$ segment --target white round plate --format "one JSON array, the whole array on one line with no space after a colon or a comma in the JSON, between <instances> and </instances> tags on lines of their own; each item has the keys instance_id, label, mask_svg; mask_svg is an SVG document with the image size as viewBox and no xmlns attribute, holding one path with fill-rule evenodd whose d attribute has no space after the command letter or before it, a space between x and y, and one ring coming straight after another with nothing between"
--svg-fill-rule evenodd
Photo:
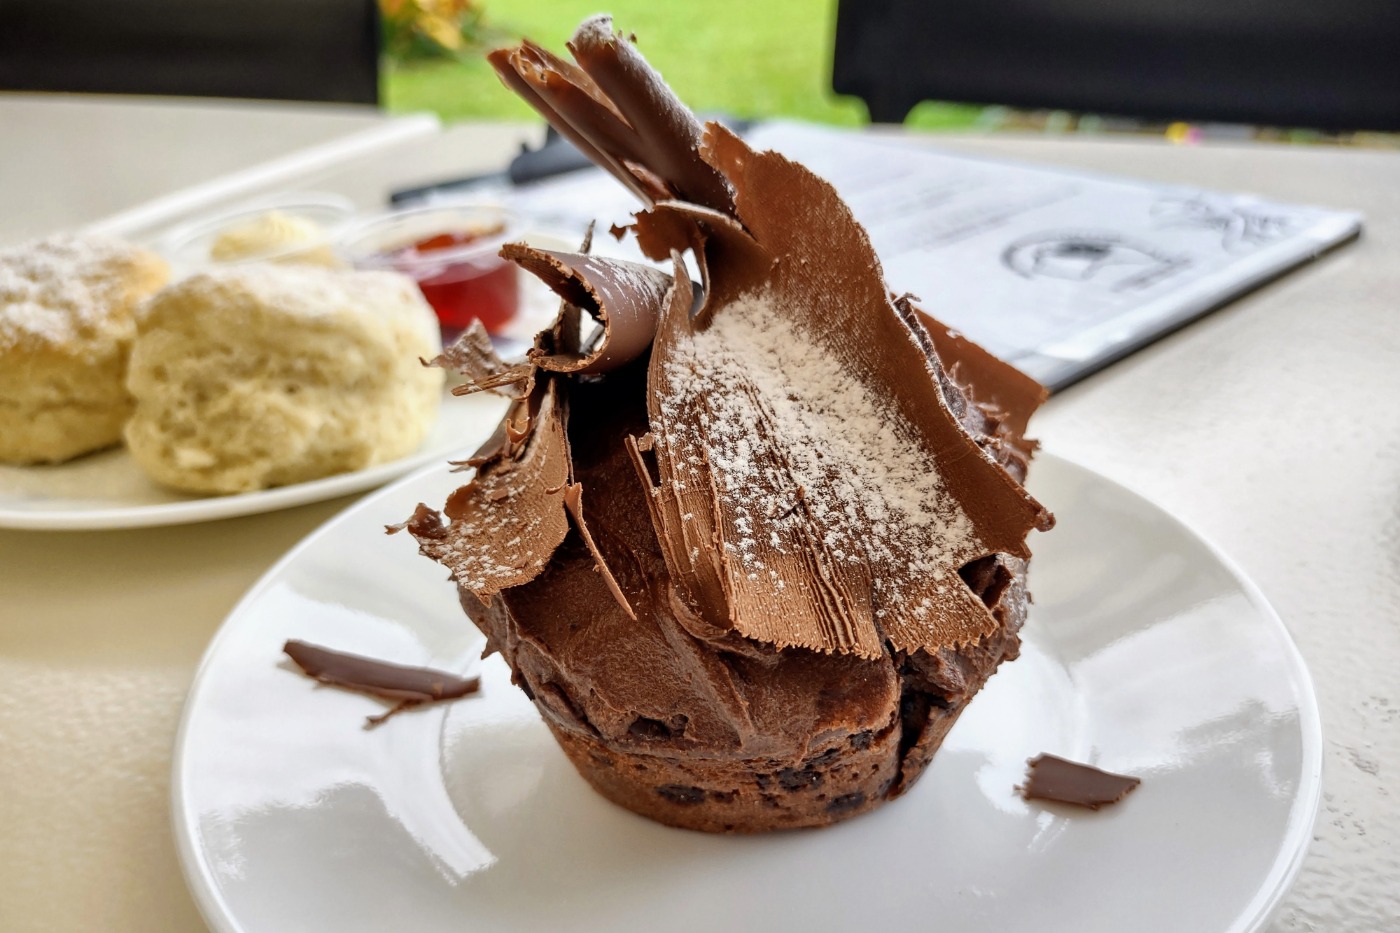
<instances>
[{"instance_id":1,"label":"white round plate","mask_svg":"<svg viewBox=\"0 0 1400 933\"><path fill-rule=\"evenodd\" d=\"M272 511L366 490L485 441L498 422L507 402L497 397L483 395L457 399L445 396L437 423L416 453L395 461L317 480L237 495L199 496L168 490L149 479L122 447L51 466L19 466L0 464L0 528L47 530L91 530L184 524Z\"/></svg>"},{"instance_id":2,"label":"white round plate","mask_svg":"<svg viewBox=\"0 0 1400 933\"><path fill-rule=\"evenodd\" d=\"M885 930L1243 933L1262 929L1296 872L1310 838L1320 794L1321 734L1309 676L1285 629L1254 586L1217 551L1149 501L1054 455L1036 462L1032 487L1060 518L1054 533L1034 538L1033 607L1021 659L1002 667L954 729L923 779L905 797L834 828L744 837L711 836L657 825L602 800L577 776L498 657L478 662L483 640L462 614L442 568L417 555L412 538L381 533L421 501L438 504L461 478L426 469L354 505L296 547L244 598L210 647L187 701L174 759L174 824L187 881L215 931L557 931ZM377 700L311 683L280 656L287 637L383 658L482 674L483 692L455 703L409 711L365 732L363 718L384 708ZM1044 750L1143 778L1142 786L1116 806L1093 812L1023 801L1015 792L1028 758Z\"/></svg>"}]
</instances>

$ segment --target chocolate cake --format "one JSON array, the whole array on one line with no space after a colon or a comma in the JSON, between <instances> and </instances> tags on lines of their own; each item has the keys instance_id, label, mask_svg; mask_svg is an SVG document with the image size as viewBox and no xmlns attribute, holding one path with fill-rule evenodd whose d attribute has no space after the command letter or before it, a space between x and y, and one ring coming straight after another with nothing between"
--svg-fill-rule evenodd
<instances>
[{"instance_id":1,"label":"chocolate cake","mask_svg":"<svg viewBox=\"0 0 1400 933\"><path fill-rule=\"evenodd\" d=\"M505 82L645 203L627 234L670 272L598 256L509 247L503 253L549 284L562 298L560 316L521 364L497 360L483 331L471 332L437 361L469 377L461 391L503 391L514 403L493 438L465 464L478 472L437 511L423 504L406 524L423 553L452 569L466 613L501 654L580 774L607 799L663 823L719 833L827 825L901 795L921 774L957 717L1001 662L1015 658L1026 611L1026 536L1054 520L1021 486L1036 444L1025 437L1027 419L1046 394L1040 386L888 291L866 235L828 184L779 154L755 151L719 124L701 125L604 16L579 27L569 63L529 43L491 55Z\"/></svg>"}]
</instances>

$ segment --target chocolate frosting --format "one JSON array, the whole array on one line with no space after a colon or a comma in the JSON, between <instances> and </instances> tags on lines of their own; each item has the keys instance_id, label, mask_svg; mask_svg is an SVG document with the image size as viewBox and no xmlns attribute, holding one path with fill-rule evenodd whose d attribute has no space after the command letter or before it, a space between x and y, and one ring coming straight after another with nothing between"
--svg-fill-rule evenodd
<instances>
[{"instance_id":1,"label":"chocolate frosting","mask_svg":"<svg viewBox=\"0 0 1400 933\"><path fill-rule=\"evenodd\" d=\"M497 437L474 459L479 474L451 497L441 515L423 506L408 524L424 553L448 565L464 588L486 604L503 592L545 576L572 523L615 601L631 618L637 596L591 529L612 517L583 496L569 444L585 411L578 380L646 364L645 423L617 440L643 490L641 502L664 563L664 601L693 635L868 658L974 645L998 632L999 622L958 571L996 555L1027 558L1026 533L1054 520L1018 483L1035 444L1024 439L1025 422L1044 390L887 291L870 241L829 184L777 153L757 152L720 125L701 126L604 16L584 22L570 44L577 66L527 43L491 56L503 79L649 204L632 229L647 256L671 262L672 277L640 265L513 245L503 252L546 281L563 299L559 320L530 353L529 365L511 368L476 350L470 355L475 388L523 387ZM583 347L574 336L585 312L603 325L597 343ZM697 290L679 256L693 250L702 280Z\"/></svg>"}]
</instances>

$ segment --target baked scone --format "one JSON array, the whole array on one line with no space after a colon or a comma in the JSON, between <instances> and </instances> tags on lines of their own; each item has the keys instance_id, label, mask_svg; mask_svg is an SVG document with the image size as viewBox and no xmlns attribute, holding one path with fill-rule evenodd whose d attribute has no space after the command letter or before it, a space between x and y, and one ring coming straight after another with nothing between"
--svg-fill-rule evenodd
<instances>
[{"instance_id":1,"label":"baked scone","mask_svg":"<svg viewBox=\"0 0 1400 933\"><path fill-rule=\"evenodd\" d=\"M559 318L522 364L507 366L476 335L443 355L483 389L508 387L514 403L497 433L470 461L478 473L437 511L422 504L405 525L423 553L451 568L464 609L503 658L582 777L611 801L666 824L705 831L748 832L828 825L903 795L924 771L949 729L1000 663L1016 657L1026 610L1027 534L1054 521L1022 485L1035 444L1024 430L1045 389L890 292L868 237L829 184L777 153L756 151L719 124L700 125L605 16L587 21L568 43L577 65L528 43L490 56L505 81L646 203L629 229L641 250L673 273L596 256L507 247L505 252L564 298ZM586 341L578 335L585 314L601 325Z\"/></svg>"},{"instance_id":2,"label":"baked scone","mask_svg":"<svg viewBox=\"0 0 1400 933\"><path fill-rule=\"evenodd\" d=\"M135 332L134 307L168 281L169 271L165 263L153 253L108 237L60 235L0 251L0 461L14 463L56 463L118 443L133 404L125 388L127 361Z\"/></svg>"},{"instance_id":3,"label":"baked scone","mask_svg":"<svg viewBox=\"0 0 1400 933\"><path fill-rule=\"evenodd\" d=\"M174 488L199 493L237 493L305 481L396 459L417 449L436 420L444 375L420 364L441 348L437 320L412 281L392 273L331 271L319 268L264 264L214 270L194 275L161 291L141 310L127 384L137 405L125 433L130 454L152 479Z\"/></svg>"}]
</instances>

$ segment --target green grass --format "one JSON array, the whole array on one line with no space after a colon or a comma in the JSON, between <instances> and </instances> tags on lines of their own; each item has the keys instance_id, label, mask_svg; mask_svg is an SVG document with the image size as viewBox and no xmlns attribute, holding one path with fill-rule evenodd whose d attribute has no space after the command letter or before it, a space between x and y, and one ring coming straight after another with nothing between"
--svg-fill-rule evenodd
<instances>
[{"instance_id":1,"label":"green grass","mask_svg":"<svg viewBox=\"0 0 1400 933\"><path fill-rule=\"evenodd\" d=\"M782 116L841 125L861 125L868 119L862 101L836 96L830 89L830 66L835 0L610 0L484 0L485 22L502 36L499 45L524 35L554 51L564 53L564 43L581 19L602 9L612 12L617 28L636 34L639 48L692 110L722 112L742 117ZM383 86L385 103L392 112L433 111L445 119L531 119L534 113L502 86L487 63L477 55L462 60L388 65ZM980 107L925 103L913 113L908 125L930 128L967 127L976 122Z\"/></svg>"}]
</instances>

